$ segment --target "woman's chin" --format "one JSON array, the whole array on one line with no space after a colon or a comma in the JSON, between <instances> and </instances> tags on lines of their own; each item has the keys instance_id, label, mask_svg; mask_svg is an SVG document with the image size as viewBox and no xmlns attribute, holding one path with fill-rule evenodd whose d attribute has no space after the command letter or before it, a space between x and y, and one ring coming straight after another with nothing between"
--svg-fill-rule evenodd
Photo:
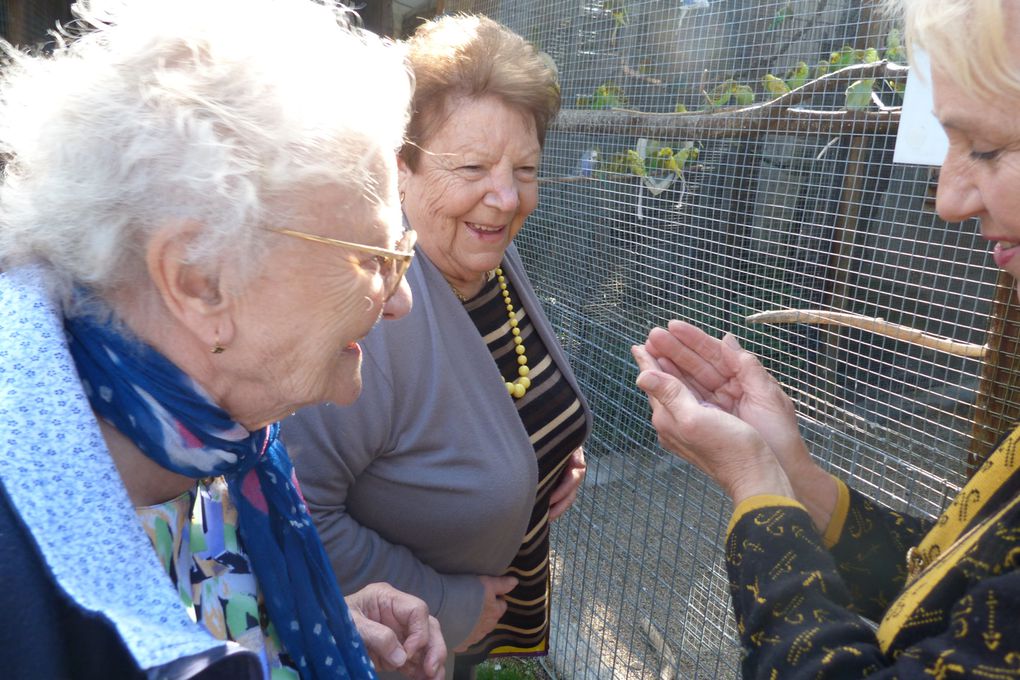
<instances>
[{"instance_id":1,"label":"woman's chin","mask_svg":"<svg viewBox=\"0 0 1020 680\"><path fill-rule=\"evenodd\" d=\"M362 387L361 365L362 361L362 353L360 344L353 342L340 351L341 356L335 368L326 401L342 406L354 403L360 394Z\"/></svg>"},{"instance_id":2,"label":"woman's chin","mask_svg":"<svg viewBox=\"0 0 1020 680\"><path fill-rule=\"evenodd\" d=\"M343 380L332 393L328 399L328 401L339 406L347 406L353 404L361 394L362 386L360 371L352 378L349 377Z\"/></svg>"}]
</instances>

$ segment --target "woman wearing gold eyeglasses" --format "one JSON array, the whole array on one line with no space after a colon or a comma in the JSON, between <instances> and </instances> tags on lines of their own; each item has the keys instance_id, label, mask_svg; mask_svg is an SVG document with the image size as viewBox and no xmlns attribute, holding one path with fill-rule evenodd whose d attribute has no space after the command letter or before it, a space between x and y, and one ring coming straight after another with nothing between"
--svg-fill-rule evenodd
<instances>
[{"instance_id":1,"label":"woman wearing gold eyeglasses","mask_svg":"<svg viewBox=\"0 0 1020 680\"><path fill-rule=\"evenodd\" d=\"M299 479L342 586L352 589L379 579L424 598L441 623L448 648L457 649L456 676L467 676L487 654L540 654L546 652L550 601L548 523L572 504L585 473L582 446L589 429L590 415L561 349L511 243L538 201L537 175L546 127L559 108L559 88L549 63L521 38L488 18L449 15L424 25L408 42L416 84L412 120L399 159L401 200L407 223L418 232L418 255L407 276L416 302L408 317L376 328L365 341L364 394L352 408L307 408L283 423L284 438L295 452Z\"/></svg>"},{"instance_id":2,"label":"woman wearing gold eyeglasses","mask_svg":"<svg viewBox=\"0 0 1020 680\"><path fill-rule=\"evenodd\" d=\"M374 666L420 678L442 678L445 647L436 622L422 600L378 582L343 598L294 479L277 421L302 406L318 402L351 403L360 393L361 340L380 319L406 316L412 300L403 276L413 256L414 232L402 230L394 153L403 140L411 87L401 51L348 24L347 9L305 0L155 0L114 4L97 16L88 2L74 6L78 27L50 53L20 52L8 44L0 81L0 143L6 165L0 184L0 499L0 611L0 651L7 676L22 678L373 678ZM326 82L307 76L324 64L359 64L331 70Z\"/></svg>"}]
</instances>

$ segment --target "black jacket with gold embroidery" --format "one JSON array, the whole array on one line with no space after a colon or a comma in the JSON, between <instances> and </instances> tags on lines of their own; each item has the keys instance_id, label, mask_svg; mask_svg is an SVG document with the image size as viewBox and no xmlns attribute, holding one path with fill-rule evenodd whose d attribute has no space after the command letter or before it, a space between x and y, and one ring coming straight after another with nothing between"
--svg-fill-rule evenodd
<instances>
[{"instance_id":1,"label":"black jacket with gold embroidery","mask_svg":"<svg viewBox=\"0 0 1020 680\"><path fill-rule=\"evenodd\" d=\"M744 678L945 678L972 677L994 679L1020 678L1020 463L1020 430L1012 434L936 522L924 521L885 509L840 483L840 502L824 538L815 530L805 508L787 498L763 496L748 499L736 509L727 539L726 560L738 629L744 651ZM910 547L918 554L912 579L905 558Z\"/></svg>"}]
</instances>

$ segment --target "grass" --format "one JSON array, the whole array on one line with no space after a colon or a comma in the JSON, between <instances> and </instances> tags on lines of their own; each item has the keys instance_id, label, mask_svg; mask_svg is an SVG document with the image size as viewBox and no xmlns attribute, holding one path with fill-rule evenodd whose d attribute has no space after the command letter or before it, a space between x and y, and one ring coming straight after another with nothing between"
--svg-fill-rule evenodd
<instances>
[{"instance_id":1,"label":"grass","mask_svg":"<svg viewBox=\"0 0 1020 680\"><path fill-rule=\"evenodd\" d=\"M486 661L477 667L476 680L549 680L549 677L541 666L538 660L514 658L511 657Z\"/></svg>"}]
</instances>

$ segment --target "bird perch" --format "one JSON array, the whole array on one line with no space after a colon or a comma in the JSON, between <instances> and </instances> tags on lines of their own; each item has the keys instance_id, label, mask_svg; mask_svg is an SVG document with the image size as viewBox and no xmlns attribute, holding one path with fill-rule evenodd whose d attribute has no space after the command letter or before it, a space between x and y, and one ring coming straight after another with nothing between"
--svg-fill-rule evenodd
<instances>
[{"instance_id":1,"label":"bird perch","mask_svg":"<svg viewBox=\"0 0 1020 680\"><path fill-rule=\"evenodd\" d=\"M856 328L891 338L958 356L981 358L985 356L988 350L986 345L967 343L921 331L904 325L892 323L880 318L844 312L833 312L821 310L804 310L791 309L760 312L746 317L746 323L770 323L775 324L796 323L812 325L832 325Z\"/></svg>"}]
</instances>

